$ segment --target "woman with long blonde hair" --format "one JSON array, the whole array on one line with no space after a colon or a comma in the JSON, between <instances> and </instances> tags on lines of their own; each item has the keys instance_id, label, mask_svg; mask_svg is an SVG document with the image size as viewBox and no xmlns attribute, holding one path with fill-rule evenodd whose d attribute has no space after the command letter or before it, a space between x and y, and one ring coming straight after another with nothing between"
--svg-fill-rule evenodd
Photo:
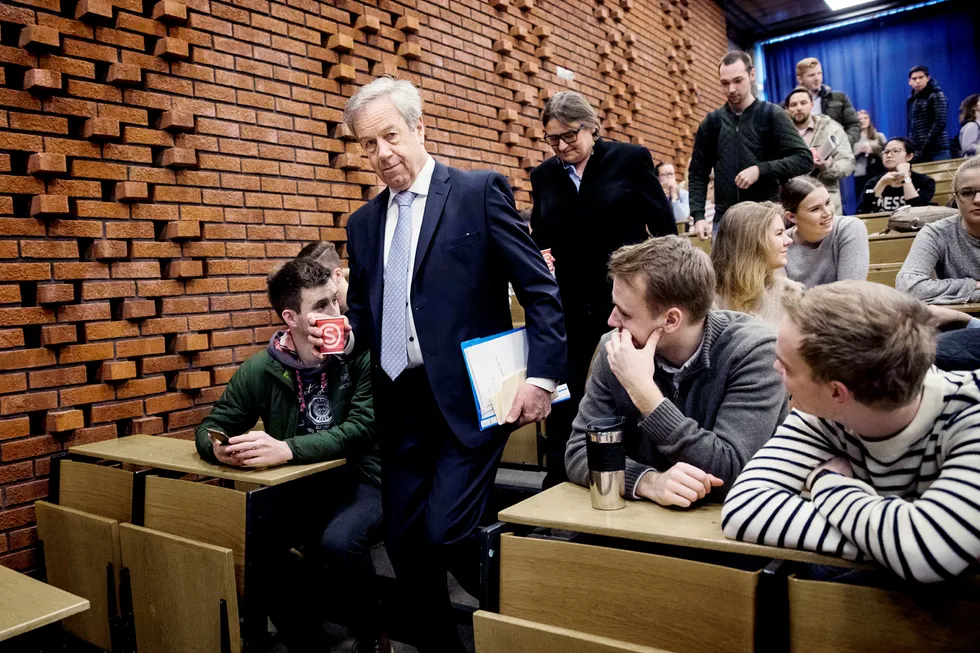
<instances>
[{"instance_id":1,"label":"woman with long blonde hair","mask_svg":"<svg viewBox=\"0 0 980 653\"><path fill-rule=\"evenodd\" d=\"M788 248L792 241L786 234L781 207L771 202L742 202L728 209L713 240L711 256L716 275L716 301L718 308L749 313L776 328L782 316L780 297L788 288L798 284L786 278L783 269L786 265Z\"/></svg>"}]
</instances>

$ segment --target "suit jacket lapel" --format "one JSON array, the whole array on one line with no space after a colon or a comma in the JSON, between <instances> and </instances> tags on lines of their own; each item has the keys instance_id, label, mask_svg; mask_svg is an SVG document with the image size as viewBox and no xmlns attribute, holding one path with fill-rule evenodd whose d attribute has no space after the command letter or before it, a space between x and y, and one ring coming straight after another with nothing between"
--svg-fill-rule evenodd
<instances>
[{"instance_id":1,"label":"suit jacket lapel","mask_svg":"<svg viewBox=\"0 0 980 653\"><path fill-rule=\"evenodd\" d=\"M390 191L386 188L374 199L373 215L369 217L368 226L368 266L370 282L369 291L369 297L372 315L375 322L376 333L380 333L380 324L383 301L384 269L384 239L386 216Z\"/></svg>"},{"instance_id":2,"label":"suit jacket lapel","mask_svg":"<svg viewBox=\"0 0 980 653\"><path fill-rule=\"evenodd\" d=\"M429 250L437 227L442 215L451 186L449 182L449 174L446 166L436 162L429 188L419 239L417 245L413 271L413 284L418 278L418 274L421 264Z\"/></svg>"}]
</instances>

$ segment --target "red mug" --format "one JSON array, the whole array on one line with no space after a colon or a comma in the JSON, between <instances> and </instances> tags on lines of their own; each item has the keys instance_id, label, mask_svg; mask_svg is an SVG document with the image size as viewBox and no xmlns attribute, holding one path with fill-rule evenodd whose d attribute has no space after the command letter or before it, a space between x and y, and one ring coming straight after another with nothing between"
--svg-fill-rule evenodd
<instances>
[{"instance_id":1,"label":"red mug","mask_svg":"<svg viewBox=\"0 0 980 653\"><path fill-rule=\"evenodd\" d=\"M320 346L320 352L326 354L338 354L343 353L345 346L345 317L330 317L323 315L316 315L316 326L322 329L322 335L323 345Z\"/></svg>"},{"instance_id":2,"label":"red mug","mask_svg":"<svg viewBox=\"0 0 980 653\"><path fill-rule=\"evenodd\" d=\"M554 262L555 260L551 252L551 248L540 251L550 272L554 275L555 273Z\"/></svg>"}]
</instances>

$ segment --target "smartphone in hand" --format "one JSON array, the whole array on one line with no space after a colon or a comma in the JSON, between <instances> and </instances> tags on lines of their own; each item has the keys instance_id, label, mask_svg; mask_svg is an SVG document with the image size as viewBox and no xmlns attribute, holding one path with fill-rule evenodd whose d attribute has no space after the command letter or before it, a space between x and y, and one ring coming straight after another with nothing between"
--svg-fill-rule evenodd
<instances>
[{"instance_id":1,"label":"smartphone in hand","mask_svg":"<svg viewBox=\"0 0 980 653\"><path fill-rule=\"evenodd\" d=\"M227 445L229 442L229 435L220 429L208 428L207 431L208 436L214 441L221 443L223 445Z\"/></svg>"}]
</instances>

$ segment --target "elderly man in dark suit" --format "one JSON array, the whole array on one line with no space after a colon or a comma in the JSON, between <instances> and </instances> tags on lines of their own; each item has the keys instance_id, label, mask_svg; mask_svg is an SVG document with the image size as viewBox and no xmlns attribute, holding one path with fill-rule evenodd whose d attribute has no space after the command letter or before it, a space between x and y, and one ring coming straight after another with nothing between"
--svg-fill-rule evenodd
<instances>
[{"instance_id":1,"label":"elderly man in dark suit","mask_svg":"<svg viewBox=\"0 0 980 653\"><path fill-rule=\"evenodd\" d=\"M572 401L558 405L547 425L548 486L567 480L564 464L565 447L578 406L582 399L593 353L602 335L609 330L607 320L612 309L611 284L606 275L609 256L622 246L641 242L649 236L677 234L673 212L659 181L649 150L639 145L611 141L599 138L599 118L585 97L574 91L561 91L548 102L542 116L546 139L556 154L531 171L533 205L531 224L533 237L540 249L551 249L565 313L568 338L568 385Z\"/></svg>"},{"instance_id":2,"label":"elderly man in dark suit","mask_svg":"<svg viewBox=\"0 0 980 653\"><path fill-rule=\"evenodd\" d=\"M472 536L485 507L506 439L514 427L544 418L550 411L552 393L566 372L565 328L557 285L518 215L509 185L502 175L489 171L463 171L435 162L425 150L421 98L410 82L381 77L358 90L348 103L343 117L387 189L352 215L347 226L350 275L347 312L356 348L371 347L375 413L382 444L383 504L387 550L407 597L407 619L421 652L451 653L464 650L455 627L446 580L447 566L466 589L475 586L476 570ZM508 281L526 311L529 348L527 380L519 389L505 426L481 430L460 343L512 329L508 299Z\"/></svg>"}]
</instances>

